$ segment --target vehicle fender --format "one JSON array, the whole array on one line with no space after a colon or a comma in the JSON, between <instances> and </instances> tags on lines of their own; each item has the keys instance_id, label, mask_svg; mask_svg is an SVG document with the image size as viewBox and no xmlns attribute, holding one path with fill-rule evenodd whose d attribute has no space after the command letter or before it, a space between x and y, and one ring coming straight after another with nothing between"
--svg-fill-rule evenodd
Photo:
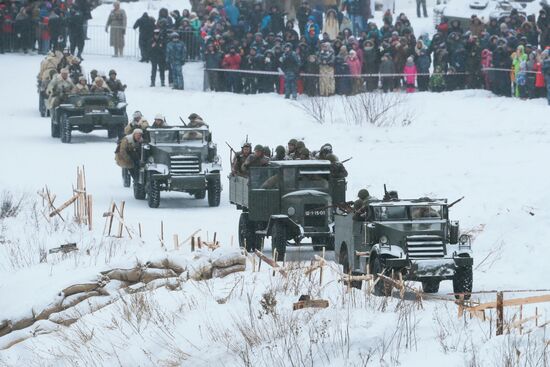
<instances>
[{"instance_id":1,"label":"vehicle fender","mask_svg":"<svg viewBox=\"0 0 550 367\"><path fill-rule=\"evenodd\" d=\"M286 215L272 215L269 220L267 226L266 230L267 232L267 236L271 236L272 230L276 222L277 223L283 223L286 225L289 237L296 237L300 235L302 231L300 225L295 222Z\"/></svg>"},{"instance_id":2,"label":"vehicle fender","mask_svg":"<svg viewBox=\"0 0 550 367\"><path fill-rule=\"evenodd\" d=\"M370 251L370 255L369 257L371 262L375 257L381 256L379 257L387 257L398 258L402 257L402 249L397 246L393 246L389 248L387 247L381 247L379 243L373 245ZM399 249L398 251L396 250Z\"/></svg>"},{"instance_id":3,"label":"vehicle fender","mask_svg":"<svg viewBox=\"0 0 550 367\"><path fill-rule=\"evenodd\" d=\"M147 164L145 168L146 171L154 171L159 173L160 174L166 175L169 174L169 169L167 165L163 164L160 164L154 163L152 164Z\"/></svg>"}]
</instances>

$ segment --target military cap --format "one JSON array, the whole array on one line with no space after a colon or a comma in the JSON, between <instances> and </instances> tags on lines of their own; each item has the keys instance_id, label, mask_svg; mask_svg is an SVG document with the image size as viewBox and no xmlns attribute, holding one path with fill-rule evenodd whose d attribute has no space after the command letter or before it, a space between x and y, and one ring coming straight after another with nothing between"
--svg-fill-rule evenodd
<instances>
[{"instance_id":1,"label":"military cap","mask_svg":"<svg viewBox=\"0 0 550 367\"><path fill-rule=\"evenodd\" d=\"M113 69L112 68L109 72L109 75L113 75L111 74L117 75L117 72Z\"/></svg>"},{"instance_id":2,"label":"military cap","mask_svg":"<svg viewBox=\"0 0 550 367\"><path fill-rule=\"evenodd\" d=\"M359 198L359 199L363 200L367 199L370 195L367 189L360 189L357 195Z\"/></svg>"},{"instance_id":3,"label":"military cap","mask_svg":"<svg viewBox=\"0 0 550 367\"><path fill-rule=\"evenodd\" d=\"M264 146L263 149L265 155L269 157L271 156L271 151L269 147L268 146Z\"/></svg>"},{"instance_id":4,"label":"military cap","mask_svg":"<svg viewBox=\"0 0 550 367\"><path fill-rule=\"evenodd\" d=\"M297 140L295 139L291 139L288 141L288 145L295 145L296 147L297 143Z\"/></svg>"},{"instance_id":5,"label":"military cap","mask_svg":"<svg viewBox=\"0 0 550 367\"><path fill-rule=\"evenodd\" d=\"M159 113L157 114L156 114L154 119L157 120L157 119L162 120L164 120L165 119L163 115Z\"/></svg>"},{"instance_id":6,"label":"military cap","mask_svg":"<svg viewBox=\"0 0 550 367\"><path fill-rule=\"evenodd\" d=\"M281 145L278 145L275 150L278 153L283 153L285 152L285 148Z\"/></svg>"},{"instance_id":7,"label":"military cap","mask_svg":"<svg viewBox=\"0 0 550 367\"><path fill-rule=\"evenodd\" d=\"M142 134L143 134L143 130L139 128L138 128L134 130L133 129L133 134L139 134L137 133Z\"/></svg>"},{"instance_id":8,"label":"military cap","mask_svg":"<svg viewBox=\"0 0 550 367\"><path fill-rule=\"evenodd\" d=\"M254 151L264 151L264 146L263 146L259 144L254 147Z\"/></svg>"},{"instance_id":9,"label":"military cap","mask_svg":"<svg viewBox=\"0 0 550 367\"><path fill-rule=\"evenodd\" d=\"M332 145L329 143L324 144L321 148L320 151L325 152L333 153L332 152Z\"/></svg>"},{"instance_id":10,"label":"military cap","mask_svg":"<svg viewBox=\"0 0 550 367\"><path fill-rule=\"evenodd\" d=\"M136 110L133 114L133 118L140 118L142 117L142 113L141 112Z\"/></svg>"},{"instance_id":11,"label":"military cap","mask_svg":"<svg viewBox=\"0 0 550 367\"><path fill-rule=\"evenodd\" d=\"M244 142L241 147L243 147L241 148L247 147L251 148L252 146L250 142Z\"/></svg>"}]
</instances>

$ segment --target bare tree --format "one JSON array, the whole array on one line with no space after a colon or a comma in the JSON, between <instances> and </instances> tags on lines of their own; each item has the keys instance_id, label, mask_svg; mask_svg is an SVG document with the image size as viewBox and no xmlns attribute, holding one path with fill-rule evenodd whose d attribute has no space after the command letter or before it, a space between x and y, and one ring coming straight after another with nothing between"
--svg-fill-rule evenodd
<instances>
[{"instance_id":1,"label":"bare tree","mask_svg":"<svg viewBox=\"0 0 550 367\"><path fill-rule=\"evenodd\" d=\"M333 123L333 110L334 108L333 101L328 97L313 96L315 97L310 97L300 100L299 107L303 110L317 122L323 124L328 122Z\"/></svg>"}]
</instances>

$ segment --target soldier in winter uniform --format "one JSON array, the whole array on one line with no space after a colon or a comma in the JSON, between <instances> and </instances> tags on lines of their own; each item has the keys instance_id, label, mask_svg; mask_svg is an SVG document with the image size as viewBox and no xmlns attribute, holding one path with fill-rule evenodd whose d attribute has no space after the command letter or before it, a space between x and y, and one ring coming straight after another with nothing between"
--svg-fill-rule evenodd
<instances>
[{"instance_id":1,"label":"soldier in winter uniform","mask_svg":"<svg viewBox=\"0 0 550 367\"><path fill-rule=\"evenodd\" d=\"M105 83L103 78L99 76L95 77L94 82L90 89L91 92L96 93L109 93L111 92L109 88Z\"/></svg>"},{"instance_id":2,"label":"soldier in winter uniform","mask_svg":"<svg viewBox=\"0 0 550 367\"><path fill-rule=\"evenodd\" d=\"M331 177L334 178L344 178L348 176L348 173L344 166L338 159L334 154L331 153L326 156L326 159L330 161L331 163L330 167Z\"/></svg>"},{"instance_id":3,"label":"soldier in winter uniform","mask_svg":"<svg viewBox=\"0 0 550 367\"><path fill-rule=\"evenodd\" d=\"M149 127L148 121L144 119L142 113L139 111L135 111L132 116L132 119L125 128L124 131L125 135L131 134L134 130L138 128L144 131Z\"/></svg>"},{"instance_id":4,"label":"soldier in winter uniform","mask_svg":"<svg viewBox=\"0 0 550 367\"><path fill-rule=\"evenodd\" d=\"M287 154L287 159L291 160L295 159L296 149L296 148L298 141L295 139L290 139L288 143L287 144L288 151Z\"/></svg>"},{"instance_id":5,"label":"soldier in winter uniform","mask_svg":"<svg viewBox=\"0 0 550 367\"><path fill-rule=\"evenodd\" d=\"M67 68L62 68L59 75L55 76L48 86L46 92L49 96L49 108L52 109L58 106L63 98L74 89L74 85L69 78L69 72Z\"/></svg>"},{"instance_id":6,"label":"soldier in winter uniform","mask_svg":"<svg viewBox=\"0 0 550 367\"><path fill-rule=\"evenodd\" d=\"M235 155L232 162L232 175L236 175L243 176L246 174L242 170L242 166L250 154L251 152L251 143L247 142L245 142L242 146L240 152L235 154Z\"/></svg>"},{"instance_id":7,"label":"soldier in winter uniform","mask_svg":"<svg viewBox=\"0 0 550 367\"><path fill-rule=\"evenodd\" d=\"M202 117L195 113L193 113L188 116L189 122L187 125L187 127L193 128L197 128L205 126L208 127L208 123L207 125L202 118Z\"/></svg>"},{"instance_id":8,"label":"soldier in winter uniform","mask_svg":"<svg viewBox=\"0 0 550 367\"><path fill-rule=\"evenodd\" d=\"M73 90L73 93L78 94L87 94L89 93L89 89L87 85L87 81L85 77L84 76L80 76L78 82Z\"/></svg>"},{"instance_id":9,"label":"soldier in winter uniform","mask_svg":"<svg viewBox=\"0 0 550 367\"><path fill-rule=\"evenodd\" d=\"M248 156L245 161L242 165L241 170L245 175L249 175L248 174L249 167L254 167L267 166L269 162L269 158L265 157L264 148L263 146L258 144L254 148L254 153Z\"/></svg>"},{"instance_id":10,"label":"soldier in winter uniform","mask_svg":"<svg viewBox=\"0 0 550 367\"><path fill-rule=\"evenodd\" d=\"M109 16L105 27L105 31L108 32L110 26L110 44L114 49L114 57L123 57L124 42L125 30L126 32L127 19L126 14L124 10L120 8L120 2L116 0L113 4L113 8L114 7Z\"/></svg>"},{"instance_id":11,"label":"soldier in winter uniform","mask_svg":"<svg viewBox=\"0 0 550 367\"><path fill-rule=\"evenodd\" d=\"M278 145L275 150L275 155L272 160L277 161L287 160L286 159L286 153L285 149L282 145Z\"/></svg>"},{"instance_id":12,"label":"soldier in winter uniform","mask_svg":"<svg viewBox=\"0 0 550 367\"><path fill-rule=\"evenodd\" d=\"M134 180L136 180L138 175L140 157L141 155L141 145L143 141L143 130L137 128L130 134L126 135L120 142L115 151L115 161L120 167L128 169Z\"/></svg>"},{"instance_id":13,"label":"soldier in winter uniform","mask_svg":"<svg viewBox=\"0 0 550 367\"><path fill-rule=\"evenodd\" d=\"M182 67L185 63L187 52L185 44L180 40L180 36L177 32L173 32L171 36L171 41L167 44L166 49L166 61L169 66L172 73L173 83L173 89L180 90L184 90L184 81L182 71Z\"/></svg>"},{"instance_id":14,"label":"soldier in winter uniform","mask_svg":"<svg viewBox=\"0 0 550 367\"><path fill-rule=\"evenodd\" d=\"M109 72L109 77L106 82L108 87L112 92L116 94L120 92L124 92L127 86L120 81L120 80L116 78L117 74L115 70L111 69Z\"/></svg>"},{"instance_id":15,"label":"soldier in winter uniform","mask_svg":"<svg viewBox=\"0 0 550 367\"><path fill-rule=\"evenodd\" d=\"M167 128L171 127L166 123L165 117L161 114L160 113L155 116L154 121L151 127L154 128Z\"/></svg>"}]
</instances>

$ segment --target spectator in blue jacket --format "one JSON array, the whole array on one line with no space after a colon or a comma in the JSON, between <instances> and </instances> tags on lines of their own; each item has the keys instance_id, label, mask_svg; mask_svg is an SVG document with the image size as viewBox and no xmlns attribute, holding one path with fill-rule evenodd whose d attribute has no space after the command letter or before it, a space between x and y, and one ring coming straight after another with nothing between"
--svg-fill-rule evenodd
<instances>
[{"instance_id":1,"label":"spectator in blue jacket","mask_svg":"<svg viewBox=\"0 0 550 367\"><path fill-rule=\"evenodd\" d=\"M300 60L296 53L297 52L292 51L292 46L289 42L284 45L284 50L283 54L280 59L281 64L281 68L284 72L285 84L285 98L288 99L292 94L292 99L296 100L297 96L297 88L296 84L300 65Z\"/></svg>"},{"instance_id":2,"label":"spectator in blue jacket","mask_svg":"<svg viewBox=\"0 0 550 367\"><path fill-rule=\"evenodd\" d=\"M180 35L176 32L171 33L171 41L167 44L166 51L166 61L170 68L172 72L173 82L173 89L180 90L184 90L184 83L182 71L182 68L185 63L187 52L185 45L180 39Z\"/></svg>"}]
</instances>

